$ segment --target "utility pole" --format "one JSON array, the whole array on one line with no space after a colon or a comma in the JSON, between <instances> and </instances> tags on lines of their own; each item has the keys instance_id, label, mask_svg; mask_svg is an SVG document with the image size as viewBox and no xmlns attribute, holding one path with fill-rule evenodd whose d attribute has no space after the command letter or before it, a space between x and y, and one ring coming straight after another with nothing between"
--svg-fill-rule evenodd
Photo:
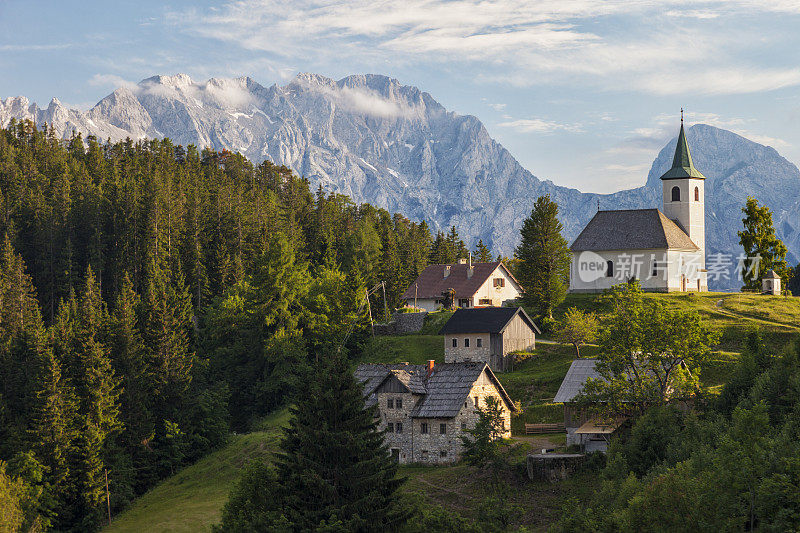
<instances>
[{"instance_id":1,"label":"utility pole","mask_svg":"<svg viewBox=\"0 0 800 533\"><path fill-rule=\"evenodd\" d=\"M104 468L105 477L105 481L107 501L108 520L109 526L111 523L111 518L110 499L110 495L108 481L108 470Z\"/></svg>"},{"instance_id":2,"label":"utility pole","mask_svg":"<svg viewBox=\"0 0 800 533\"><path fill-rule=\"evenodd\" d=\"M417 299L418 287L418 283L415 283L415 290L414 305L415 311L418 307L417 306Z\"/></svg>"},{"instance_id":3,"label":"utility pole","mask_svg":"<svg viewBox=\"0 0 800 533\"><path fill-rule=\"evenodd\" d=\"M371 305L369 299L369 292L366 288L365 293L366 301L368 309L368 312L370 320L372 332L372 336L374 337L374 325L371 313Z\"/></svg>"},{"instance_id":4,"label":"utility pole","mask_svg":"<svg viewBox=\"0 0 800 533\"><path fill-rule=\"evenodd\" d=\"M388 303L386 297L385 282L383 281L381 282L383 293L384 304L385 310L385 319L388 324L389 319L388 308Z\"/></svg>"}]
</instances>

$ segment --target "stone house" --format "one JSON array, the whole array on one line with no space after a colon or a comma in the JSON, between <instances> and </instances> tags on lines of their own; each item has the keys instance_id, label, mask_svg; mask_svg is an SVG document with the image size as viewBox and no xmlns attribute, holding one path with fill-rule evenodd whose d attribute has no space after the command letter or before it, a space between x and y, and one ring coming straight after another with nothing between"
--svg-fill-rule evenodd
<instances>
[{"instance_id":1,"label":"stone house","mask_svg":"<svg viewBox=\"0 0 800 533\"><path fill-rule=\"evenodd\" d=\"M500 400L503 411L505 437L511 437L511 413L517 409L490 368L485 363L447 363L435 365L433 360L426 365L398 364L361 364L355 371L355 378L363 384L366 405L375 405L379 429L385 431L385 440L391 456L400 463L452 463L460 458L463 447L459 437L467 430L474 428L478 418L476 407L484 407L488 396Z\"/></svg>"},{"instance_id":2,"label":"stone house","mask_svg":"<svg viewBox=\"0 0 800 533\"><path fill-rule=\"evenodd\" d=\"M570 246L573 255L570 273L570 292L599 292L634 278L639 280L644 290L662 292L685 291L708 291L705 260L705 176L694 167L681 118L681 127L671 168L661 176L663 213L660 209L599 210Z\"/></svg>"},{"instance_id":3,"label":"stone house","mask_svg":"<svg viewBox=\"0 0 800 533\"><path fill-rule=\"evenodd\" d=\"M523 294L521 286L502 262L472 263L471 258L461 260L454 264L445 264L429 265L400 297L406 306L419 308L431 312L441 306L443 292L449 289L455 290L455 304L462 308L501 306L505 303L514 301Z\"/></svg>"},{"instance_id":4,"label":"stone house","mask_svg":"<svg viewBox=\"0 0 800 533\"><path fill-rule=\"evenodd\" d=\"M511 367L510 353L517 351L532 351L535 347L536 334L541 332L523 308L507 307L491 307L487 308L458 309L439 332L444 338L445 363L468 362L482 362L487 364L495 371L504 371Z\"/></svg>"}]
</instances>

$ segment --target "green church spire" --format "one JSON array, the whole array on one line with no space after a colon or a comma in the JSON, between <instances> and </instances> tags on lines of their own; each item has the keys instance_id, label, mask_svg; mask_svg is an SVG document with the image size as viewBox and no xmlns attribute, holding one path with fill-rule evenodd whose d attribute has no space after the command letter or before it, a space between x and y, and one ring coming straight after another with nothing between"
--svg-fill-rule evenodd
<instances>
[{"instance_id":1,"label":"green church spire","mask_svg":"<svg viewBox=\"0 0 800 533\"><path fill-rule=\"evenodd\" d=\"M672 166L660 179L677 179L690 178L705 179L705 176L694 167L684 129L683 120L683 109L681 109L681 125Z\"/></svg>"}]
</instances>

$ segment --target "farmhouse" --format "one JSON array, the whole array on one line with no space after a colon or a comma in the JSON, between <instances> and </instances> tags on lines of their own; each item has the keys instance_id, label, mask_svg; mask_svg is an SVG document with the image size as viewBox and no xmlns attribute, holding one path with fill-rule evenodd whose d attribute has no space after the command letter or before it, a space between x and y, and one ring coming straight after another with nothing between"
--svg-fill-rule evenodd
<instances>
[{"instance_id":1,"label":"farmhouse","mask_svg":"<svg viewBox=\"0 0 800 533\"><path fill-rule=\"evenodd\" d=\"M510 415L517 409L491 370L485 363L447 363L436 365L430 360L427 365L395 364L363 364L356 367L355 376L364 386L364 394L367 405L377 405L376 414L380 429L385 431L385 440L392 457L400 463L450 463L458 460L462 452L461 435L474 427L478 419L476 408L485 406L487 397L493 397L500 401L503 411L505 437L511 437Z\"/></svg>"},{"instance_id":2,"label":"farmhouse","mask_svg":"<svg viewBox=\"0 0 800 533\"><path fill-rule=\"evenodd\" d=\"M644 290L665 292L680 291L707 291L707 275L705 263L705 240L704 175L694 167L681 118L681 127L671 169L661 176L662 186L663 212L656 208L646 209L598 211L570 246L573 256L570 275L570 292L600 292L615 285L636 278Z\"/></svg>"},{"instance_id":3,"label":"farmhouse","mask_svg":"<svg viewBox=\"0 0 800 533\"><path fill-rule=\"evenodd\" d=\"M509 353L517 351L530 351L535 349L535 338L537 333L541 334L540 330L522 308L506 307L487 307L489 308L458 309L439 332L444 338L445 363L470 362L480 362L488 364L495 371L506 371L510 366Z\"/></svg>"},{"instance_id":4,"label":"farmhouse","mask_svg":"<svg viewBox=\"0 0 800 533\"><path fill-rule=\"evenodd\" d=\"M493 306L501 306L518 298L522 292L522 288L502 262L492 262L472 263L470 259L463 259L454 264L440 264L428 266L400 297L408 305L432 312L442 304L442 293L450 289L455 290L455 302L458 307L465 308Z\"/></svg>"},{"instance_id":5,"label":"farmhouse","mask_svg":"<svg viewBox=\"0 0 800 533\"><path fill-rule=\"evenodd\" d=\"M564 423L567 435L566 440L567 445L580 445L585 452L600 451L606 452L610 438L625 419L620 418L612 421L605 421L590 417L586 410L577 406L575 399L582 390L588 378L601 379L600 374L595 370L596 359L578 359L573 361L552 402L564 404Z\"/></svg>"}]
</instances>

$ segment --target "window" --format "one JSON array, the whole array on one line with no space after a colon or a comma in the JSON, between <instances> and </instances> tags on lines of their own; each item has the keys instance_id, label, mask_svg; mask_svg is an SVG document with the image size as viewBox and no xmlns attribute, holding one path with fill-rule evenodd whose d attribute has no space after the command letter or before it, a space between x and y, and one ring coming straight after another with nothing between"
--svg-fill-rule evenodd
<instances>
[{"instance_id":1,"label":"window","mask_svg":"<svg viewBox=\"0 0 800 533\"><path fill-rule=\"evenodd\" d=\"M607 263L606 277L613 277L614 275L614 268L613 261L609 260Z\"/></svg>"},{"instance_id":2,"label":"window","mask_svg":"<svg viewBox=\"0 0 800 533\"><path fill-rule=\"evenodd\" d=\"M420 432L423 434L428 434L428 424L423 422L420 426Z\"/></svg>"},{"instance_id":3,"label":"window","mask_svg":"<svg viewBox=\"0 0 800 533\"><path fill-rule=\"evenodd\" d=\"M428 450L422 450L421 453L421 460L423 461L427 461L428 459Z\"/></svg>"},{"instance_id":4,"label":"window","mask_svg":"<svg viewBox=\"0 0 800 533\"><path fill-rule=\"evenodd\" d=\"M452 346L453 348L457 348L458 346L457 340L458 339L454 338L452 340Z\"/></svg>"},{"instance_id":5,"label":"window","mask_svg":"<svg viewBox=\"0 0 800 533\"><path fill-rule=\"evenodd\" d=\"M398 409L402 409L402 398L396 398L395 403L395 407Z\"/></svg>"},{"instance_id":6,"label":"window","mask_svg":"<svg viewBox=\"0 0 800 533\"><path fill-rule=\"evenodd\" d=\"M501 288L505 286L505 279L503 278L494 278L493 281L493 286L496 288Z\"/></svg>"},{"instance_id":7,"label":"window","mask_svg":"<svg viewBox=\"0 0 800 533\"><path fill-rule=\"evenodd\" d=\"M447 432L447 427L446 423L440 423L440 434L446 434Z\"/></svg>"},{"instance_id":8,"label":"window","mask_svg":"<svg viewBox=\"0 0 800 533\"><path fill-rule=\"evenodd\" d=\"M402 433L403 429L403 425L401 422L397 422L395 425L395 433Z\"/></svg>"},{"instance_id":9,"label":"window","mask_svg":"<svg viewBox=\"0 0 800 533\"><path fill-rule=\"evenodd\" d=\"M470 339L469 338L465 338L464 341L464 346L465 348L469 348L470 343Z\"/></svg>"},{"instance_id":10,"label":"window","mask_svg":"<svg viewBox=\"0 0 800 533\"><path fill-rule=\"evenodd\" d=\"M394 424L392 423L388 423L387 426L387 433L393 433L394 431Z\"/></svg>"},{"instance_id":11,"label":"window","mask_svg":"<svg viewBox=\"0 0 800 533\"><path fill-rule=\"evenodd\" d=\"M680 189L678 186L674 186L671 191L671 198L673 202L679 201L681 200L680 196Z\"/></svg>"},{"instance_id":12,"label":"window","mask_svg":"<svg viewBox=\"0 0 800 533\"><path fill-rule=\"evenodd\" d=\"M393 398L389 398L387 401L387 408L389 409L393 409L394 407L394 400Z\"/></svg>"},{"instance_id":13,"label":"window","mask_svg":"<svg viewBox=\"0 0 800 533\"><path fill-rule=\"evenodd\" d=\"M477 338L476 341L476 347L478 347L478 348L482 347L482 338Z\"/></svg>"},{"instance_id":14,"label":"window","mask_svg":"<svg viewBox=\"0 0 800 533\"><path fill-rule=\"evenodd\" d=\"M464 421L462 421L461 424L461 429L462 431L466 431L467 429L467 423Z\"/></svg>"},{"instance_id":15,"label":"window","mask_svg":"<svg viewBox=\"0 0 800 533\"><path fill-rule=\"evenodd\" d=\"M492 305L492 300L490 299L479 299L479 305L483 305L490 306Z\"/></svg>"},{"instance_id":16,"label":"window","mask_svg":"<svg viewBox=\"0 0 800 533\"><path fill-rule=\"evenodd\" d=\"M699 187L695 187L694 194L695 198L695 201L700 201L700 198Z\"/></svg>"},{"instance_id":17,"label":"window","mask_svg":"<svg viewBox=\"0 0 800 533\"><path fill-rule=\"evenodd\" d=\"M443 458L447 457L447 451L445 450L440 450L440 457Z\"/></svg>"},{"instance_id":18,"label":"window","mask_svg":"<svg viewBox=\"0 0 800 533\"><path fill-rule=\"evenodd\" d=\"M652 277L658 277L666 265L662 265L662 263L654 260L653 263Z\"/></svg>"},{"instance_id":19,"label":"window","mask_svg":"<svg viewBox=\"0 0 800 533\"><path fill-rule=\"evenodd\" d=\"M474 396L474 406L477 408L479 405L479 398L478 396Z\"/></svg>"}]
</instances>

